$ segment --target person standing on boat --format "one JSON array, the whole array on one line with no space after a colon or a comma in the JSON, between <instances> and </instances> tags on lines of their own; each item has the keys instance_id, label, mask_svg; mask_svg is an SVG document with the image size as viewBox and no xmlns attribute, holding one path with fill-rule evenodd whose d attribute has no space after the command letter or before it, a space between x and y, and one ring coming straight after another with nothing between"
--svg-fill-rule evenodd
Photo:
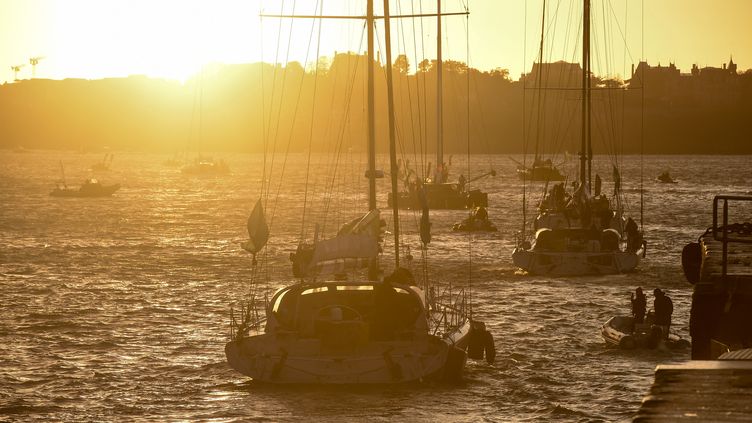
<instances>
[{"instance_id":1,"label":"person standing on boat","mask_svg":"<svg viewBox=\"0 0 752 423\"><path fill-rule=\"evenodd\" d=\"M458 179L458 189L460 192L464 192L465 187L466 183L466 179L463 174L460 174L460 175Z\"/></svg>"},{"instance_id":2,"label":"person standing on boat","mask_svg":"<svg viewBox=\"0 0 752 423\"><path fill-rule=\"evenodd\" d=\"M631 298L632 314L635 324L643 324L646 311L646 297L643 292L641 287L637 287L634 294L633 292Z\"/></svg>"},{"instance_id":3,"label":"person standing on boat","mask_svg":"<svg viewBox=\"0 0 752 423\"><path fill-rule=\"evenodd\" d=\"M662 328L664 337L668 337L671 321L671 317L673 310L673 306L672 301L659 287L654 290L654 303L655 321L654 323Z\"/></svg>"}]
</instances>

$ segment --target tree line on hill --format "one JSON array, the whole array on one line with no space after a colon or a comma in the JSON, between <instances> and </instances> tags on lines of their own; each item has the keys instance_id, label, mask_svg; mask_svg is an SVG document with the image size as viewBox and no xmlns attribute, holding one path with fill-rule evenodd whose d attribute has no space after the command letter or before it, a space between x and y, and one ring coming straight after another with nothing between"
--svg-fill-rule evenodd
<instances>
[{"instance_id":1,"label":"tree line on hill","mask_svg":"<svg viewBox=\"0 0 752 423\"><path fill-rule=\"evenodd\" d=\"M367 121L366 59L363 55L340 53L305 68L295 61L284 66L263 63L207 66L200 74L185 83L139 76L93 80L26 80L0 85L0 149L17 147L89 150L104 147L121 150L175 151L262 151L271 147L279 151L325 151L335 144L356 150L365 148ZM646 83L644 89L633 81L592 77L593 145L609 144L614 151L630 154L752 154L752 70L735 75L732 82L708 84L700 80L670 88ZM540 153L578 153L581 126L580 91L575 87L544 83L532 72L513 82L505 68L482 72L457 61L444 61L443 66L444 145L447 153L489 153L511 153L532 152L536 144ZM397 134L400 147L406 154L429 154L434 151L437 128L437 61L422 60L414 69L405 55L400 55L393 66ZM387 149L386 70L379 62L375 75L376 144L382 153Z\"/></svg>"}]
</instances>

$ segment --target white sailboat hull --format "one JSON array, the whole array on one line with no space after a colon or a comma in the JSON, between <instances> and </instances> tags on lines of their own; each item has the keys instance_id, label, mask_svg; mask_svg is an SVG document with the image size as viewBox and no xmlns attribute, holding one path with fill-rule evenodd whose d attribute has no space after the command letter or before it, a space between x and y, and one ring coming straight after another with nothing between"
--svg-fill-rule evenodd
<instances>
[{"instance_id":1,"label":"white sailboat hull","mask_svg":"<svg viewBox=\"0 0 752 423\"><path fill-rule=\"evenodd\" d=\"M445 378L461 373L466 360L466 352L451 343L434 336L423 336L418 339L403 341L372 341L358 347L340 350L328 348L318 339L289 339L273 334L264 334L227 342L225 349L227 360L232 368L258 381L280 384L391 384L417 382Z\"/></svg>"},{"instance_id":2,"label":"white sailboat hull","mask_svg":"<svg viewBox=\"0 0 752 423\"><path fill-rule=\"evenodd\" d=\"M556 252L525 250L519 247L514 250L512 257L515 265L531 274L557 276L604 275L627 273L633 271L639 263L642 254L642 250L635 252L612 251L604 252Z\"/></svg>"}]
</instances>

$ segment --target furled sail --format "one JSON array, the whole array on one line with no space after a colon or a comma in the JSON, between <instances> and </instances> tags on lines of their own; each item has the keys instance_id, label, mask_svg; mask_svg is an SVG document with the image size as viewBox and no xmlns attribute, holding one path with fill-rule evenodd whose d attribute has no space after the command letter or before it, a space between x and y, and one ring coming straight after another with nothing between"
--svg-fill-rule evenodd
<instances>
[{"instance_id":1,"label":"furled sail","mask_svg":"<svg viewBox=\"0 0 752 423\"><path fill-rule=\"evenodd\" d=\"M362 217L349 222L342 227L334 238L319 241L312 245L300 245L295 253L290 256L293 263L293 272L296 277L308 277L323 274L335 274L368 267L369 263L377 257L379 252L378 240L381 229L381 221L378 210L371 210Z\"/></svg>"},{"instance_id":2,"label":"furled sail","mask_svg":"<svg viewBox=\"0 0 752 423\"><path fill-rule=\"evenodd\" d=\"M261 199L259 199L249 217L247 223L247 227L249 236L249 240L241 243L242 248L251 253L255 256L267 243L269 236L269 229L266 222Z\"/></svg>"}]
</instances>

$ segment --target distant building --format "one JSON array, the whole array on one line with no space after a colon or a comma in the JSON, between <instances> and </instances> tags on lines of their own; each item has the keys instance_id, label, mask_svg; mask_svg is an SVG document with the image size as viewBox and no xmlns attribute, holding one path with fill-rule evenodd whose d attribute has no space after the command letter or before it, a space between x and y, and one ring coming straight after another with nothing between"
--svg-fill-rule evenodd
<instances>
[{"instance_id":1,"label":"distant building","mask_svg":"<svg viewBox=\"0 0 752 423\"><path fill-rule=\"evenodd\" d=\"M578 63L573 63L561 61L550 63L534 63L530 73L523 75L521 79L526 87L537 87L540 77L540 87L551 88L580 88L582 84L582 66Z\"/></svg>"}]
</instances>

